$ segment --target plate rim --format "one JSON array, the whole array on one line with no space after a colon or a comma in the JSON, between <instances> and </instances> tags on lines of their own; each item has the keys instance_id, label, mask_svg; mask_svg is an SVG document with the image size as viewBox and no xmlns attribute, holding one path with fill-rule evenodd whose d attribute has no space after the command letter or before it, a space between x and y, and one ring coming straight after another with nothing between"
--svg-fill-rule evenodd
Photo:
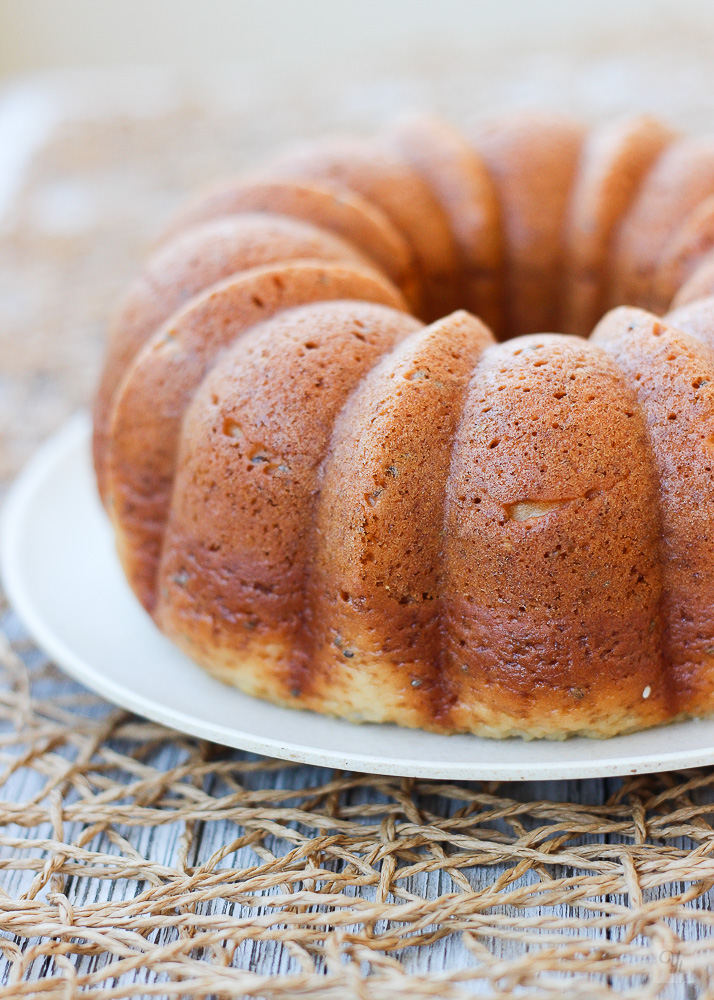
<instances>
[{"instance_id":1,"label":"plate rim","mask_svg":"<svg viewBox=\"0 0 714 1000\"><path fill-rule=\"evenodd\" d=\"M618 754L592 762L582 760L502 762L481 764L474 760L433 763L416 757L402 760L378 754L348 752L344 753L303 743L284 742L204 720L173 708L166 708L154 699L134 692L102 674L101 668L88 663L45 623L33 600L22 571L21 542L32 500L46 481L82 447L87 447L92 424L86 410L80 410L71 417L38 448L9 488L0 512L0 576L10 604L30 635L57 665L76 680L112 703L175 731L234 748L294 762L366 773L445 780L563 780L611 777L704 766L714 763L714 746L626 756ZM532 743L522 740L525 759ZM353 728L355 723L339 718L339 724ZM695 727L699 720L691 719L682 724ZM303 711L308 726L312 713ZM565 751L571 740L558 743ZM408 730L412 734L420 734L421 730Z\"/></svg>"}]
</instances>

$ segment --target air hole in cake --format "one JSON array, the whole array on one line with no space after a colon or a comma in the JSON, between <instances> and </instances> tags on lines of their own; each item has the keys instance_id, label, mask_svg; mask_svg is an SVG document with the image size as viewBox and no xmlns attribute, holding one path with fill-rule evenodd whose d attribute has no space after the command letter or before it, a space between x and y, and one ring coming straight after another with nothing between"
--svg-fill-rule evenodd
<instances>
[{"instance_id":1,"label":"air hole in cake","mask_svg":"<svg viewBox=\"0 0 714 1000\"><path fill-rule=\"evenodd\" d=\"M547 501L529 500L524 500L510 504L504 505L508 519L516 521L524 521L541 517L554 510L561 508L570 502L569 500L551 500Z\"/></svg>"},{"instance_id":2,"label":"air hole in cake","mask_svg":"<svg viewBox=\"0 0 714 1000\"><path fill-rule=\"evenodd\" d=\"M226 417L223 422L223 434L227 437L239 441L245 440L245 434L237 421L230 417Z\"/></svg>"}]
</instances>

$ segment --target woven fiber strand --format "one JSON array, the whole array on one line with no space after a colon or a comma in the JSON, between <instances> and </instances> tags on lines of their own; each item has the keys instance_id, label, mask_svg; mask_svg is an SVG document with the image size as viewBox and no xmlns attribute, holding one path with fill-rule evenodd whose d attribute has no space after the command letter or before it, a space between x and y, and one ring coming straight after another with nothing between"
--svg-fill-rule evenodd
<instances>
[{"instance_id":1,"label":"woven fiber strand","mask_svg":"<svg viewBox=\"0 0 714 1000\"><path fill-rule=\"evenodd\" d=\"M522 986L524 996L560 996L566 972L571 996L606 997L630 988L639 996L654 996L676 982L705 982L714 964L712 925L714 774L709 770L589 784L612 789L603 803L529 799L530 785L465 784L335 773L253 758L178 735L114 709L65 679L21 641L11 642L12 622L6 618L0 649L2 667L0 762L6 797L0 806L0 869L6 889L0 896L0 923L7 976L0 998L70 996L81 987L84 997L183 996L344 998L464 997L474 987L489 985L497 997ZM449 946L462 948L458 968L449 968Z\"/></svg>"},{"instance_id":2,"label":"woven fiber strand","mask_svg":"<svg viewBox=\"0 0 714 1000\"><path fill-rule=\"evenodd\" d=\"M0 607L0 997L161 997L388 998L495 996L668 997L714 997L708 982L714 972L714 770L617 780L506 785L452 783L342 774L256 758L184 737L116 710L63 676L30 642L12 613ZM91 395L109 312L156 231L189 188L253 161L278 142L336 127L368 128L409 105L435 108L459 122L487 108L473 107L474 95L487 93L494 107L534 102L599 118L647 108L695 129L714 124L714 58L698 39L689 39L679 55L669 46L589 59L564 53L466 63L450 58L376 79L277 88L268 80L220 77L183 89L155 75L42 80L31 98L50 96L62 112L26 162L18 189L0 220L0 477L4 485L39 441Z\"/></svg>"}]
</instances>

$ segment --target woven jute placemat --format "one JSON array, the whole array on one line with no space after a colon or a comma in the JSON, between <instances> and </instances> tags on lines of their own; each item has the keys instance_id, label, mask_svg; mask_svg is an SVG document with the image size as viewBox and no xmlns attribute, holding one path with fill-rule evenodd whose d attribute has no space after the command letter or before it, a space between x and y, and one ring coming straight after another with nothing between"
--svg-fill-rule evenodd
<instances>
[{"instance_id":1,"label":"woven jute placemat","mask_svg":"<svg viewBox=\"0 0 714 1000\"><path fill-rule=\"evenodd\" d=\"M714 771L659 774L622 780L528 784L466 784L344 774L256 758L178 735L115 709L64 677L29 640L10 609L0 607L0 950L4 959L0 998L166 996L368 998L495 996L714 996L708 982L713 971ZM92 394L108 312L158 227L188 188L245 165L278 142L338 126L367 128L410 104L441 111L458 121L502 107L535 103L580 112L595 120L623 111L653 109L689 128L714 127L714 62L706 45L690 39L675 52L671 40L633 52L622 47L590 55L540 52L474 64L449 58L382 68L380 77L285 84L233 70L179 83L157 73L38 79L6 95L0 126L35 115L37 125L0 225L0 475L5 483L39 440Z\"/></svg>"}]
</instances>

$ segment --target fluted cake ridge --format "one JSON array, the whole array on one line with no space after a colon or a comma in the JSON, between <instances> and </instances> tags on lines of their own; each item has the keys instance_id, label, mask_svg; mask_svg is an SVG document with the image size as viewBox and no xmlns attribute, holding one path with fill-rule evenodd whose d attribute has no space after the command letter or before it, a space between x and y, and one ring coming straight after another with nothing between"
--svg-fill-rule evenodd
<instances>
[{"instance_id":1,"label":"fluted cake ridge","mask_svg":"<svg viewBox=\"0 0 714 1000\"><path fill-rule=\"evenodd\" d=\"M426 115L403 118L373 137L332 137L279 153L249 174L224 183L193 202L171 223L115 317L95 408L94 457L100 493L112 521L126 578L159 627L206 670L260 698L362 721L388 721L447 732L558 738L577 733L607 736L714 709L714 139L683 136L645 115L593 128L559 114L533 113L500 117L465 134Z\"/></svg>"}]
</instances>

